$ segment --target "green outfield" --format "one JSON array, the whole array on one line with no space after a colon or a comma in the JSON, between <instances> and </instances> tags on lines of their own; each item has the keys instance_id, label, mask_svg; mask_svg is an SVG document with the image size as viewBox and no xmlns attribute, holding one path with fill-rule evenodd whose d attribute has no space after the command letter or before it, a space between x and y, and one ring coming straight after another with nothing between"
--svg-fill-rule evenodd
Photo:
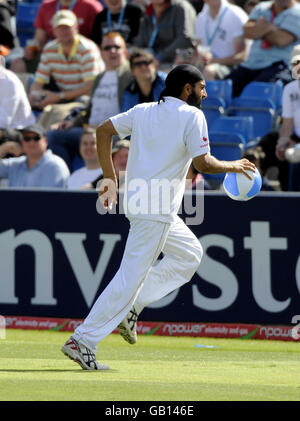
<instances>
[{"instance_id":1,"label":"green outfield","mask_svg":"<svg viewBox=\"0 0 300 421\"><path fill-rule=\"evenodd\" d=\"M190 338L147 336L140 336L137 344L132 346L125 343L119 335L112 334L102 342L98 352L99 361L110 365L111 370L104 372L94 372L84 371L75 363L65 357L59 349L71 334L63 332L16 330L7 329L5 339L0 339L0 400L5 401L37 400L42 401L55 400L114 401L237 401L263 400L300 401L300 344L288 342L234 339ZM197 348L196 344L205 345L213 345L218 348Z\"/></svg>"}]
</instances>

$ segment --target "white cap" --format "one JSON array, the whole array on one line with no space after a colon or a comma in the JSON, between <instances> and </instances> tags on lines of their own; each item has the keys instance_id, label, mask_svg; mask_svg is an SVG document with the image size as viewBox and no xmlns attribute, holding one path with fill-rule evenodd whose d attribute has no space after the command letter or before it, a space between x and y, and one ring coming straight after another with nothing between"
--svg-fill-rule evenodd
<instances>
[{"instance_id":1,"label":"white cap","mask_svg":"<svg viewBox=\"0 0 300 421\"><path fill-rule=\"evenodd\" d=\"M75 14L70 10L60 10L56 12L52 19L52 24L53 28L55 28L60 25L65 25L70 27L74 26L77 22L77 18Z\"/></svg>"},{"instance_id":2,"label":"white cap","mask_svg":"<svg viewBox=\"0 0 300 421\"><path fill-rule=\"evenodd\" d=\"M300 44L296 45L295 45L292 51L291 56L291 64L295 63L299 61L300 61Z\"/></svg>"}]
</instances>

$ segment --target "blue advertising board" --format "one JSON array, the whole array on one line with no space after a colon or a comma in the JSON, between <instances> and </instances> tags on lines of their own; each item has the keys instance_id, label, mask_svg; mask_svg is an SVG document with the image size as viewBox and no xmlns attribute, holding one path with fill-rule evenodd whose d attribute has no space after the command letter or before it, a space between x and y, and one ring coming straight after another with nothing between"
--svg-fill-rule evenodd
<instances>
[{"instance_id":1,"label":"blue advertising board","mask_svg":"<svg viewBox=\"0 0 300 421\"><path fill-rule=\"evenodd\" d=\"M144 321L229 322L272 324L290 324L293 316L300 314L300 251L299 242L300 234L299 213L300 193L261 193L254 199L247 202L236 202L219 192L205 192L203 223L189 226L202 243L204 251L203 259L196 273L190 282L144 310L140 317ZM121 260L130 224L124 215L114 214L100 215L96 210L97 193L92 192L40 191L0 190L1 211L0 226L0 314L9 315L84 318L95 300L116 272Z\"/></svg>"}]
</instances>

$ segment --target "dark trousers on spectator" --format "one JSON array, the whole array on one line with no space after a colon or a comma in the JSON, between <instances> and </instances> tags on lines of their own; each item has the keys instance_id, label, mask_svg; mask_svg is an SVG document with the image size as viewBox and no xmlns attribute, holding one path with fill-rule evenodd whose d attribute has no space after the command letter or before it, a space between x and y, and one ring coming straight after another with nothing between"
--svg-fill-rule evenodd
<instances>
[{"instance_id":1,"label":"dark trousers on spectator","mask_svg":"<svg viewBox=\"0 0 300 421\"><path fill-rule=\"evenodd\" d=\"M71 172L79 167L85 165L80 155L79 149L80 139L83 129L80 127L73 127L66 130L51 130L47 132L48 144L48 148L52 150L53 153L59 156L64 159L69 168ZM75 157L76 159L76 167L74 167ZM80 160L81 165L77 165Z\"/></svg>"},{"instance_id":2,"label":"dark trousers on spectator","mask_svg":"<svg viewBox=\"0 0 300 421\"><path fill-rule=\"evenodd\" d=\"M271 132L266 135L260 140L259 145L263 150L265 154L265 157L262 170L264 172L271 167L277 167L279 171L278 176L278 180L283 191L287 191L289 182L289 166L290 164L286 161L280 161L276 156L275 152L278 139L279 135L277 132Z\"/></svg>"},{"instance_id":3,"label":"dark trousers on spectator","mask_svg":"<svg viewBox=\"0 0 300 421\"><path fill-rule=\"evenodd\" d=\"M292 81L291 73L288 67L283 61L279 61L265 68L260 69L256 70L246 68L241 65L235 68L225 79L232 79L233 85L233 97L239 96L242 92L245 86L251 82L255 81L268 82L275 82L280 79L285 84Z\"/></svg>"},{"instance_id":4,"label":"dark trousers on spectator","mask_svg":"<svg viewBox=\"0 0 300 421\"><path fill-rule=\"evenodd\" d=\"M289 184L289 190L296 191L300 191L300 163L298 164L290 164Z\"/></svg>"}]
</instances>

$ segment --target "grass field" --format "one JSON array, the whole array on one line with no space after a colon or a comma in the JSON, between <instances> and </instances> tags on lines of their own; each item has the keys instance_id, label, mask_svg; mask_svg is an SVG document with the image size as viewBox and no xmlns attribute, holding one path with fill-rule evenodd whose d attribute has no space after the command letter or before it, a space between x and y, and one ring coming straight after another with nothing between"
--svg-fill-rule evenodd
<instances>
[{"instance_id":1,"label":"grass field","mask_svg":"<svg viewBox=\"0 0 300 421\"><path fill-rule=\"evenodd\" d=\"M84 371L75 363L65 357L59 349L71 334L63 332L16 330L7 329L6 339L0 340L0 401L61 401L65 400L88 401L257 401L300 401L300 343L272 341L232 339L161 337L155 336L140 336L137 344L133 346L127 344L117 334L112 334L102 342L98 352L98 361L109 364L111 370L104 372L94 372ZM197 348L196 344L214 345L219 348Z\"/></svg>"}]
</instances>

